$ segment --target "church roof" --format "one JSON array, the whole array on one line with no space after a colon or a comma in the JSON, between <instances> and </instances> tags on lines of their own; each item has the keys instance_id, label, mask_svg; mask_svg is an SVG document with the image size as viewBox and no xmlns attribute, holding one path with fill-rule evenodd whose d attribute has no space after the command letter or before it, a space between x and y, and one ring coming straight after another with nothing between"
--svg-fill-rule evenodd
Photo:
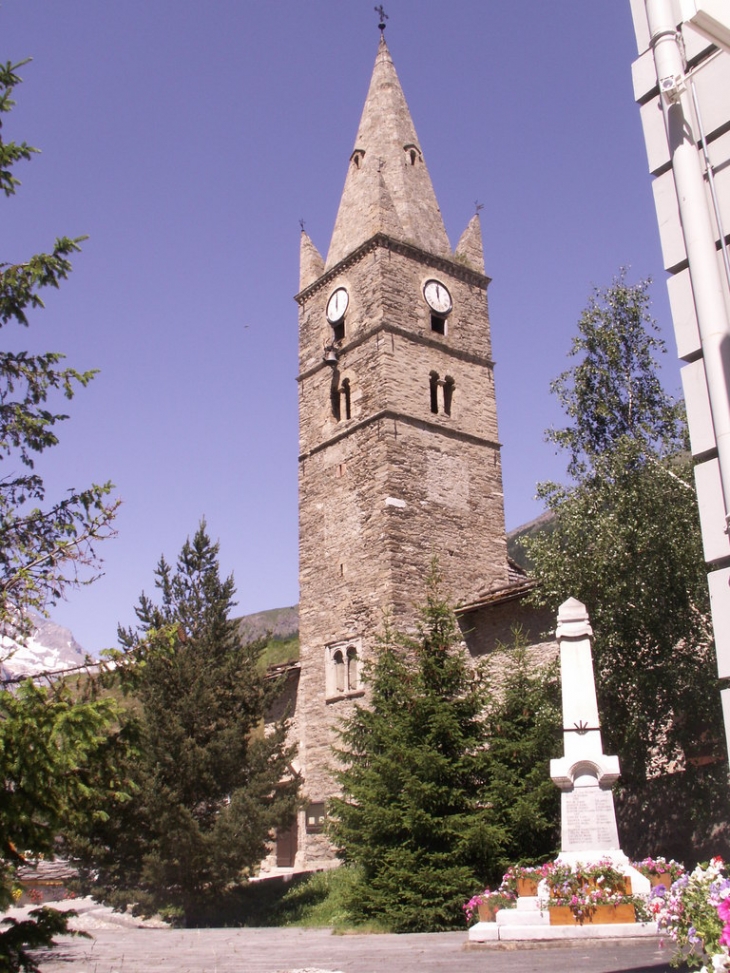
<instances>
[{"instance_id":1,"label":"church roof","mask_svg":"<svg viewBox=\"0 0 730 973\"><path fill-rule=\"evenodd\" d=\"M512 601L523 597L531 592L536 586L535 580L530 577L525 570L508 556L508 584L504 587L485 591L480 593L470 602L457 606L456 615L466 614L488 606Z\"/></svg>"},{"instance_id":2,"label":"church roof","mask_svg":"<svg viewBox=\"0 0 730 973\"><path fill-rule=\"evenodd\" d=\"M408 107L387 45L382 33L369 89L358 130L326 262L326 270L332 267L376 233L384 233L396 239L409 242L428 252L445 257L453 257L441 214Z\"/></svg>"}]
</instances>

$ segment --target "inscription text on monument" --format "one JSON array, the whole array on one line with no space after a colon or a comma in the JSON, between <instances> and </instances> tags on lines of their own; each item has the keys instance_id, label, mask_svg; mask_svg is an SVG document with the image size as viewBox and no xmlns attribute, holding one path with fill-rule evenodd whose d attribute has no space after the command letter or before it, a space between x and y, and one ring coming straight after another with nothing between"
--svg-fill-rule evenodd
<instances>
[{"instance_id":1,"label":"inscription text on monument","mask_svg":"<svg viewBox=\"0 0 730 973\"><path fill-rule=\"evenodd\" d=\"M596 785L576 788L562 793L562 851L577 851L600 849L619 849L619 844L612 792Z\"/></svg>"}]
</instances>

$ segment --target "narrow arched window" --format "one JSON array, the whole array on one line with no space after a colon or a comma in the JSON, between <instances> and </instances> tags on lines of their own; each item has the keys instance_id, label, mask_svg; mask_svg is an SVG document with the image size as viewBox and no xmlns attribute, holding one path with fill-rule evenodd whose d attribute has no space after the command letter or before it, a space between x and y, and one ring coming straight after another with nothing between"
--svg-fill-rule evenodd
<instances>
[{"instance_id":1,"label":"narrow arched window","mask_svg":"<svg viewBox=\"0 0 730 973\"><path fill-rule=\"evenodd\" d=\"M336 373L333 378L330 394L331 398L332 417L338 422L343 419L351 419L351 388L349 379L343 379L341 384L338 384Z\"/></svg>"},{"instance_id":2,"label":"narrow arched window","mask_svg":"<svg viewBox=\"0 0 730 973\"><path fill-rule=\"evenodd\" d=\"M350 381L346 377L342 382L341 391L340 414L344 414L344 418L349 420L351 417L351 400Z\"/></svg>"},{"instance_id":3,"label":"narrow arched window","mask_svg":"<svg viewBox=\"0 0 730 973\"><path fill-rule=\"evenodd\" d=\"M335 652L333 659L335 671L335 686L338 693L345 693L345 664L342 651L339 650Z\"/></svg>"},{"instance_id":4,"label":"narrow arched window","mask_svg":"<svg viewBox=\"0 0 730 973\"><path fill-rule=\"evenodd\" d=\"M433 370L430 374L430 409L433 414L438 414L438 399L439 377L438 373Z\"/></svg>"},{"instance_id":5,"label":"narrow arched window","mask_svg":"<svg viewBox=\"0 0 730 973\"><path fill-rule=\"evenodd\" d=\"M450 376L446 376L443 387L444 403L444 414L450 416L451 414L453 395L455 387L455 380Z\"/></svg>"},{"instance_id":6,"label":"narrow arched window","mask_svg":"<svg viewBox=\"0 0 730 973\"><path fill-rule=\"evenodd\" d=\"M358 688L358 665L357 652L354 646L350 646L347 650L347 676L348 692L355 692Z\"/></svg>"},{"instance_id":7,"label":"narrow arched window","mask_svg":"<svg viewBox=\"0 0 730 973\"><path fill-rule=\"evenodd\" d=\"M349 638L336 644L331 644L325 647L325 695L327 703L335 704L348 698L362 696L365 692L360 683L360 673L362 665L363 655L361 640L357 638Z\"/></svg>"}]
</instances>

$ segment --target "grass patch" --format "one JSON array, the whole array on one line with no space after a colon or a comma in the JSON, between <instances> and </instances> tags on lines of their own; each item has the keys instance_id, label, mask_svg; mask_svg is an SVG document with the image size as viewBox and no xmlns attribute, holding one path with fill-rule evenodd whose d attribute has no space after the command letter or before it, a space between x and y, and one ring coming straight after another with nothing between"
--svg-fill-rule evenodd
<instances>
[{"instance_id":1,"label":"grass patch","mask_svg":"<svg viewBox=\"0 0 730 973\"><path fill-rule=\"evenodd\" d=\"M299 639L298 634L285 639L271 638L267 643L261 655L259 664L263 669L288 663L298 661L299 657Z\"/></svg>"},{"instance_id":2,"label":"grass patch","mask_svg":"<svg viewBox=\"0 0 730 973\"><path fill-rule=\"evenodd\" d=\"M282 903L288 913L287 925L312 928L331 927L340 932L355 927L347 909L346 902L359 878L357 869L341 866L337 868L311 874L306 881L292 888L286 895Z\"/></svg>"},{"instance_id":3,"label":"grass patch","mask_svg":"<svg viewBox=\"0 0 730 973\"><path fill-rule=\"evenodd\" d=\"M275 927L330 928L339 934L385 932L390 931L387 927L371 923L366 925L354 923L347 910L346 902L359 881L359 870L341 865L339 868L319 872L300 874L285 878L277 877L250 883L232 890L203 909L191 925L206 927L241 926L248 927Z\"/></svg>"}]
</instances>

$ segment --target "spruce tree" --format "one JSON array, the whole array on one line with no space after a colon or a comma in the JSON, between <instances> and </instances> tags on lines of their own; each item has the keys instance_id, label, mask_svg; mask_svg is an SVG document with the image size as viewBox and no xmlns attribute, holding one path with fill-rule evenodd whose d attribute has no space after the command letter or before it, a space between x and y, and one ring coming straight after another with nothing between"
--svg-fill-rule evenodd
<instances>
[{"instance_id":1,"label":"spruce tree","mask_svg":"<svg viewBox=\"0 0 730 973\"><path fill-rule=\"evenodd\" d=\"M500 823L505 835L498 861L500 874L513 864L537 864L558 854L560 838L560 793L550 777L549 761L562 753L562 712L557 660L542 664L531 655L520 631L516 629L512 647L504 647L491 660L491 668L500 675L492 704L485 715L485 727L489 741L487 784L485 790L485 803L494 821Z\"/></svg>"},{"instance_id":2,"label":"spruce tree","mask_svg":"<svg viewBox=\"0 0 730 973\"><path fill-rule=\"evenodd\" d=\"M462 648L453 612L439 593L437 574L432 573L418 637L414 640L387 629L365 674L370 690L368 705L358 706L341 727L337 777L343 796L331 802L331 834L345 862L360 866L361 878L347 906L355 921L373 920L397 932L433 931L463 926L462 903L493 873L506 837L503 826L494 820L484 802L488 773L487 731L481 715L491 697L484 667L471 667Z\"/></svg>"},{"instance_id":3,"label":"spruce tree","mask_svg":"<svg viewBox=\"0 0 730 973\"><path fill-rule=\"evenodd\" d=\"M82 851L97 871L95 894L117 906L133 903L142 912L162 910L170 917L191 923L204 914L213 899L231 884L246 880L266 853L266 843L275 828L289 824L298 802L299 780L290 767L295 751L286 743L286 725L282 722L264 730L265 717L282 686L268 678L259 661L264 641L244 644L231 614L235 582L219 576L218 545L211 542L203 522L193 538L185 542L174 570L162 557L156 570L157 604L143 594L136 609L139 625L134 629L120 628L120 641L132 664L123 667L139 712L131 716L126 732L136 736L135 778L137 790L129 804L100 824L94 842Z\"/></svg>"}]
</instances>

